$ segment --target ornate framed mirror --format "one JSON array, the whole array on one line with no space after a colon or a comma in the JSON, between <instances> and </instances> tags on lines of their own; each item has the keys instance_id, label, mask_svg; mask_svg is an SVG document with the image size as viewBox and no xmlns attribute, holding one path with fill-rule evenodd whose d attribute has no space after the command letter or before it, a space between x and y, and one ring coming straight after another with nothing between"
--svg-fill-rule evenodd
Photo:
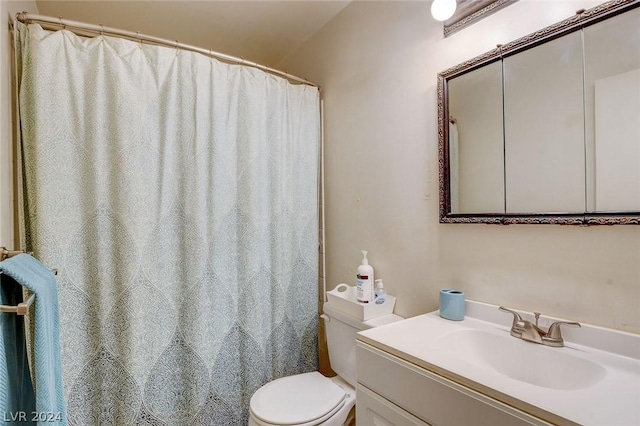
<instances>
[{"instance_id":1,"label":"ornate framed mirror","mask_svg":"<svg viewBox=\"0 0 640 426\"><path fill-rule=\"evenodd\" d=\"M640 0L614 0L585 11L578 11L575 16L509 43L438 74L438 124L440 183L440 222L449 223L611 225L616 224L640 224Z\"/></svg>"}]
</instances>

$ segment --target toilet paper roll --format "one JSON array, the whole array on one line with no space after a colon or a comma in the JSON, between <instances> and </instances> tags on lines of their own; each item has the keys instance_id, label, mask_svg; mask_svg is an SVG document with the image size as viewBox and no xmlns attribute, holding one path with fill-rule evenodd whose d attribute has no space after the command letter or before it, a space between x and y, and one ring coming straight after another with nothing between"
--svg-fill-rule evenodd
<instances>
[{"instance_id":1,"label":"toilet paper roll","mask_svg":"<svg viewBox=\"0 0 640 426\"><path fill-rule=\"evenodd\" d=\"M452 289L442 289L440 292L439 302L440 308L439 312L441 317L450 320L459 321L464 319L465 313L465 297L464 292Z\"/></svg>"}]
</instances>

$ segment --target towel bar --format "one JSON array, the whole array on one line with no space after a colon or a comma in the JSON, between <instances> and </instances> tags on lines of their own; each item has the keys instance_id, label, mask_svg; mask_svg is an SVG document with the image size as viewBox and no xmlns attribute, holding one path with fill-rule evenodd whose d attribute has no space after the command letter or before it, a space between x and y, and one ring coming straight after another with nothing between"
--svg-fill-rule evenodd
<instances>
[{"instance_id":1,"label":"towel bar","mask_svg":"<svg viewBox=\"0 0 640 426\"><path fill-rule=\"evenodd\" d=\"M0 312L9 313L15 313L18 315L26 315L29 311L29 309L33 302L36 294L32 294L25 302L20 303L16 306L0 305ZM0 261L13 256L24 253L31 255L33 255L33 252L28 252L17 250L9 250L4 247L0 247ZM58 269L51 269L52 273L57 276L58 274ZM0 271L0 275L4 272Z\"/></svg>"},{"instance_id":2,"label":"towel bar","mask_svg":"<svg viewBox=\"0 0 640 426\"><path fill-rule=\"evenodd\" d=\"M15 313L18 315L26 315L29 311L29 309L33 302L36 294L32 294L26 301L18 304L19 305L14 306L0 305L0 312L9 313Z\"/></svg>"},{"instance_id":3,"label":"towel bar","mask_svg":"<svg viewBox=\"0 0 640 426\"><path fill-rule=\"evenodd\" d=\"M9 250L5 247L4 246L0 247L0 261L5 260L5 259L19 254L25 253L33 256L33 252L27 252L19 250Z\"/></svg>"},{"instance_id":4,"label":"towel bar","mask_svg":"<svg viewBox=\"0 0 640 426\"><path fill-rule=\"evenodd\" d=\"M32 256L33 256L33 252L28 252L20 250L9 250L5 247L4 246L0 246L0 261L1 261L19 254L28 254ZM51 268L52 273L57 276L59 271L55 268ZM0 271L0 274L2 274L2 271Z\"/></svg>"}]
</instances>

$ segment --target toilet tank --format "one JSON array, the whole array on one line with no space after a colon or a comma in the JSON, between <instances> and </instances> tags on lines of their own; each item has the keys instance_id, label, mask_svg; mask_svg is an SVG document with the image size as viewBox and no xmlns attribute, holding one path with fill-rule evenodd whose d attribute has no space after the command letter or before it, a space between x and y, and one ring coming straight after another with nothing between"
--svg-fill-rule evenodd
<instances>
[{"instance_id":1,"label":"toilet tank","mask_svg":"<svg viewBox=\"0 0 640 426\"><path fill-rule=\"evenodd\" d=\"M329 359L331 367L339 376L350 384L355 388L356 382L355 352L356 344L356 333L370 328L402 320L403 318L393 314L389 314L366 321L359 320L333 307L330 303L326 302L323 307Z\"/></svg>"}]
</instances>

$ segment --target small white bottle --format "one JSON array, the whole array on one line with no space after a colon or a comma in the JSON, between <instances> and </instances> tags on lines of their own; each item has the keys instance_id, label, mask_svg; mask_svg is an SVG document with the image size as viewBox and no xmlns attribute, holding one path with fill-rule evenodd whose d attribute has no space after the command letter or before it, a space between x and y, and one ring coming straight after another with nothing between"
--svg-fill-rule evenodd
<instances>
[{"instance_id":1,"label":"small white bottle","mask_svg":"<svg viewBox=\"0 0 640 426\"><path fill-rule=\"evenodd\" d=\"M378 279L376 280L375 281L376 285L375 294L375 303L378 304L382 304L385 302L386 298L386 291L384 290L383 283L382 279Z\"/></svg>"},{"instance_id":2,"label":"small white bottle","mask_svg":"<svg viewBox=\"0 0 640 426\"><path fill-rule=\"evenodd\" d=\"M373 301L374 297L374 271L372 267L368 262L366 250L362 250L363 258L361 265L358 266L357 271L357 282L356 297L358 302L367 304Z\"/></svg>"}]
</instances>

